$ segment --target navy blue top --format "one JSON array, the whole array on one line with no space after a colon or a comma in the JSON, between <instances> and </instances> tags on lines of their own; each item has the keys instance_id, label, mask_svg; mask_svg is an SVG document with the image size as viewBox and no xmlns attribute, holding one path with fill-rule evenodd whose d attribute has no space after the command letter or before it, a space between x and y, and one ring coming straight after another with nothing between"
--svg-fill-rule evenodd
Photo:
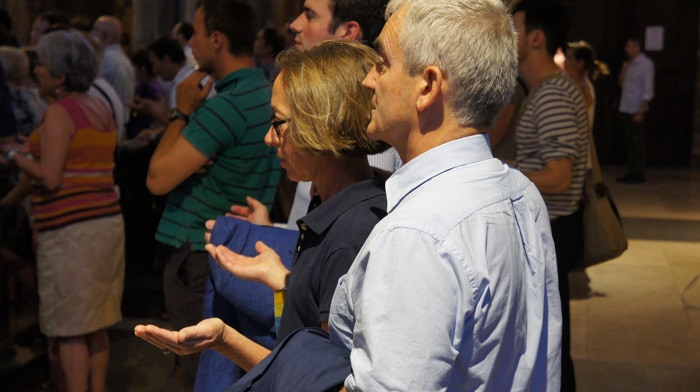
<instances>
[{"instance_id":1,"label":"navy blue top","mask_svg":"<svg viewBox=\"0 0 700 392\"><path fill-rule=\"evenodd\" d=\"M303 327L320 327L322 322L327 322L330 305L339 278L346 273L376 223L386 215L386 199L383 176L375 172L375 178L351 185L319 205L298 221L299 237L290 275L287 283L288 291L277 337L278 343L293 331Z\"/></svg>"}]
</instances>

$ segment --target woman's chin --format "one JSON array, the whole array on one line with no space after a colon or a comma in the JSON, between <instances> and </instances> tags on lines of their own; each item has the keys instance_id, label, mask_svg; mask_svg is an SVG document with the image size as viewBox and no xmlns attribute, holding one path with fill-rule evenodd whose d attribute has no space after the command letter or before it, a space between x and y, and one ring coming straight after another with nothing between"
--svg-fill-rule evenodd
<instances>
[{"instance_id":1,"label":"woman's chin","mask_svg":"<svg viewBox=\"0 0 700 392\"><path fill-rule=\"evenodd\" d=\"M309 182L313 180L307 176L299 175L300 174L293 171L288 168L286 168L286 174L289 180L293 182Z\"/></svg>"}]
</instances>

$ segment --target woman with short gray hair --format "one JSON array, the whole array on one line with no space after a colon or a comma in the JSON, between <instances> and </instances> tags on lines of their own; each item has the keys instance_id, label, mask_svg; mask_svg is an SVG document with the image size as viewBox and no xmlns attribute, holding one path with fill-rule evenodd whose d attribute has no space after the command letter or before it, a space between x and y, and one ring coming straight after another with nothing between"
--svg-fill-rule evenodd
<instances>
[{"instance_id":1,"label":"woman with short gray hair","mask_svg":"<svg viewBox=\"0 0 700 392\"><path fill-rule=\"evenodd\" d=\"M5 160L16 164L25 175L23 181L32 183L31 190L32 212L37 239L37 265L40 302L39 309L40 328L51 344L56 344L68 391L104 391L109 354L109 341L106 329L122 319L120 310L124 272L124 232L121 211L113 180L114 154L117 138L117 130L109 107L98 99L86 94L97 72L98 64L93 49L79 33L58 31L43 35L37 46L38 62L34 70L41 95L49 104L39 125L26 143L2 146Z\"/></svg>"}]
</instances>

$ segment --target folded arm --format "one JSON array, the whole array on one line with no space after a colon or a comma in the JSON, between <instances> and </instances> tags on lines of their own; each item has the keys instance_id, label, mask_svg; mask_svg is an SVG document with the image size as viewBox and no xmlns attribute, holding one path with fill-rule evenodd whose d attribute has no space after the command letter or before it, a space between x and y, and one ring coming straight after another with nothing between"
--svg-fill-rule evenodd
<instances>
[{"instance_id":1,"label":"folded arm","mask_svg":"<svg viewBox=\"0 0 700 392\"><path fill-rule=\"evenodd\" d=\"M146 182L149 189L154 195L162 195L171 191L193 174L199 171L208 161L209 157L200 151L182 135L187 123L184 119L176 119L168 124L162 138L157 147L151 159ZM212 87L213 81L208 82L205 87L200 89L199 82L207 75L200 72L194 72L187 79L178 85L177 94L178 107L183 114L190 115L201 105Z\"/></svg>"},{"instance_id":2,"label":"folded arm","mask_svg":"<svg viewBox=\"0 0 700 392\"><path fill-rule=\"evenodd\" d=\"M548 161L544 169L537 171L523 171L523 174L529 178L536 186L541 193L546 194L563 194L568 190L571 184L573 169L573 161L568 158L560 158Z\"/></svg>"},{"instance_id":3,"label":"folded arm","mask_svg":"<svg viewBox=\"0 0 700 392\"><path fill-rule=\"evenodd\" d=\"M193 146L182 134L186 124L183 120L175 120L168 125L150 161L146 183L149 191L155 195L163 195L171 191L206 164L209 158Z\"/></svg>"}]
</instances>

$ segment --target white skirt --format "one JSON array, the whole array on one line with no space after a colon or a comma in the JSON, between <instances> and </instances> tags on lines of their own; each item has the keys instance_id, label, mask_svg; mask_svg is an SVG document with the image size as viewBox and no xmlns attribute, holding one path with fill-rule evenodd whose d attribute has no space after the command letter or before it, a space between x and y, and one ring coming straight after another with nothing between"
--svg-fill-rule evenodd
<instances>
[{"instance_id":1,"label":"white skirt","mask_svg":"<svg viewBox=\"0 0 700 392\"><path fill-rule=\"evenodd\" d=\"M124 226L121 214L72 224L59 229L38 233L37 252L38 288L40 301L39 306L39 320L42 333L48 337L70 337L88 334L121 322L121 303L124 281Z\"/></svg>"}]
</instances>

